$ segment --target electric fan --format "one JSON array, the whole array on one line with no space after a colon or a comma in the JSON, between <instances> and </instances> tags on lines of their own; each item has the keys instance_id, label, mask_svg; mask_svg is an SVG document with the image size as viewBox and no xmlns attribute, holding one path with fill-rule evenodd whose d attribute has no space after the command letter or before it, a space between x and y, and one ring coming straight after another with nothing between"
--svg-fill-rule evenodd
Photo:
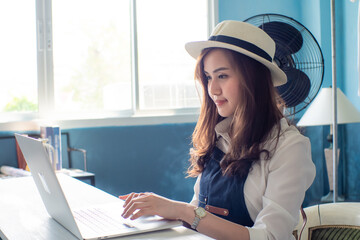
<instances>
[{"instance_id":1,"label":"electric fan","mask_svg":"<svg viewBox=\"0 0 360 240\"><path fill-rule=\"evenodd\" d=\"M245 21L262 29L276 42L276 49L274 59L275 63L284 71L287 76L287 83L281 86L277 87L278 92L285 106L284 113L287 116L292 116L304 109L316 96L322 84L324 72L324 62L321 50L315 38L307 28L297 21L284 15L274 14L260 14L247 19Z\"/></svg>"}]
</instances>

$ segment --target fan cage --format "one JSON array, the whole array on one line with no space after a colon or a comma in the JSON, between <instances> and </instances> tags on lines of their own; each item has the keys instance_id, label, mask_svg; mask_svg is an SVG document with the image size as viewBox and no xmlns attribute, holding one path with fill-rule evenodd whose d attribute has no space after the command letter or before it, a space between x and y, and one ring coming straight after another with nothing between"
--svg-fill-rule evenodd
<instances>
[{"instance_id":1,"label":"fan cage","mask_svg":"<svg viewBox=\"0 0 360 240\"><path fill-rule=\"evenodd\" d=\"M315 38L307 28L297 21L287 16L276 14L261 14L249 18L244 21L261 28L263 24L275 21L288 24L300 32L303 39L302 45L298 51L287 56L289 57L288 62L295 68L305 73L311 81L310 89L307 97L302 102L295 106L291 107L286 107L285 112L286 115L294 115L307 107L307 106L316 96L320 89L323 80L324 72L324 59L319 45ZM273 59L278 64L280 68L287 67L282 65L281 59ZM277 46L277 48L282 47L287 51L288 45ZM290 97L288 92L284 92L281 97L285 96ZM297 44L290 41L288 44ZM291 39L291 35L286 37Z\"/></svg>"}]
</instances>

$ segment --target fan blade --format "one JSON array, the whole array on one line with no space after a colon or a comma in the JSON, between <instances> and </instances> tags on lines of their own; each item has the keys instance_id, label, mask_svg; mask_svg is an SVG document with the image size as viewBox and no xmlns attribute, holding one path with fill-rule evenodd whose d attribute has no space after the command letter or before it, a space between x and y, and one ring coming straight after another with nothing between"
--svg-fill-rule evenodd
<instances>
[{"instance_id":1,"label":"fan blade","mask_svg":"<svg viewBox=\"0 0 360 240\"><path fill-rule=\"evenodd\" d=\"M280 55L283 56L293 54L299 51L303 44L303 38L301 32L292 26L286 23L277 21L273 21L265 23L258 27L262 29L275 41L278 50Z\"/></svg>"},{"instance_id":2,"label":"fan blade","mask_svg":"<svg viewBox=\"0 0 360 240\"><path fill-rule=\"evenodd\" d=\"M294 107L301 103L305 100L309 93L311 85L310 80L306 74L300 70L294 68L288 67L283 69L283 70L287 76L288 80L286 84L277 87L278 92L282 99L284 100L286 107Z\"/></svg>"}]
</instances>

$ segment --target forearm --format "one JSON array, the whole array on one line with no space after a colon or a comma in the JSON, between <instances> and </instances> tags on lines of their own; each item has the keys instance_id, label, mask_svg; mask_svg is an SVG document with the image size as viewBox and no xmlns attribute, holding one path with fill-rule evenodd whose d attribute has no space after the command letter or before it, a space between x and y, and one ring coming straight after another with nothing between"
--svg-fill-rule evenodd
<instances>
[{"instance_id":1,"label":"forearm","mask_svg":"<svg viewBox=\"0 0 360 240\"><path fill-rule=\"evenodd\" d=\"M248 229L245 227L218 217L208 212L207 214L200 222L197 228L198 232L199 232L216 239L229 239L246 240L250 240ZM195 206L185 203L180 203L178 213L179 211L179 219L184 221L191 225L193 223L195 216L194 210Z\"/></svg>"},{"instance_id":2,"label":"forearm","mask_svg":"<svg viewBox=\"0 0 360 240\"><path fill-rule=\"evenodd\" d=\"M129 217L133 220L145 215L157 215L169 219L179 219L191 225L195 219L195 206L188 203L171 200L152 193L131 193L126 198L124 206L124 211L122 215L125 219ZM247 228L216 216L208 212L206 216L201 219L198 225L197 229L199 232L216 239L226 239L249 240L249 233Z\"/></svg>"}]
</instances>

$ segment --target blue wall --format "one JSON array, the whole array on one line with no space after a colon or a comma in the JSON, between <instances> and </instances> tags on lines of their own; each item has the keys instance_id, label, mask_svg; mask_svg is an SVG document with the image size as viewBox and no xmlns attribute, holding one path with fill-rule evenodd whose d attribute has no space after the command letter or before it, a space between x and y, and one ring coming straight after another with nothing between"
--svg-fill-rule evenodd
<instances>
[{"instance_id":1,"label":"blue wall","mask_svg":"<svg viewBox=\"0 0 360 240\"><path fill-rule=\"evenodd\" d=\"M273 0L272 1L264 0L248 0L244 1L232 0L225 0L223 1L219 0L219 21L228 20L238 20L242 21L246 19L255 15L267 13L276 13L286 15L298 20L300 16L300 1Z\"/></svg>"},{"instance_id":2,"label":"blue wall","mask_svg":"<svg viewBox=\"0 0 360 240\"><path fill-rule=\"evenodd\" d=\"M340 49L341 53L340 60L338 63L338 68L342 69L341 74L338 78L342 83L343 88L342 89L351 102L360 110L360 98L357 93L359 86L358 51L358 9L359 1L352 2L350 1L340 1L341 7L337 13L337 17L336 20L341 24L340 27L341 31L337 35L341 40L341 45ZM344 172L347 177L345 178L346 194L350 200L360 200L360 157L359 150L360 140L359 136L360 128L360 124L347 124L344 129L345 134L344 143L344 150L345 154L344 158L345 162Z\"/></svg>"},{"instance_id":3,"label":"blue wall","mask_svg":"<svg viewBox=\"0 0 360 240\"><path fill-rule=\"evenodd\" d=\"M339 37L342 41L340 50L341 56L340 60L338 64L338 68L342 69L339 81L343 81L343 87L342 89L346 95L355 106L360 110L360 98L357 94L359 77L358 62L358 19L358 8L359 0L354 3L350 1L340 1L343 5L338 13L337 19L341 24L340 28L341 32L338 33L343 37Z\"/></svg>"},{"instance_id":4,"label":"blue wall","mask_svg":"<svg viewBox=\"0 0 360 240\"><path fill-rule=\"evenodd\" d=\"M186 171L188 167L189 151L191 140L191 136L195 123L173 124L140 126L118 127L107 127L68 129L62 131L69 133L71 147L80 148L87 150L87 163L88 171L95 173L96 177L96 186L114 195L126 194L132 191L147 191L154 192L167 197L179 200L190 201L193 193L193 186L196 181L192 178L186 178ZM0 139L0 165L7 165L17 167L15 143L15 139ZM72 152L72 157L73 167L83 169L83 155L76 152ZM68 166L66 151L66 138L62 134L63 164L64 168ZM8 136L12 136L14 132L1 132L0 137Z\"/></svg>"},{"instance_id":5,"label":"blue wall","mask_svg":"<svg viewBox=\"0 0 360 240\"><path fill-rule=\"evenodd\" d=\"M195 124L168 124L170 125L115 127L94 128L82 129L75 129L69 130L71 138L71 144L76 147L85 148L88 152L89 170L95 173L98 187L114 194L124 194L133 191L150 191L176 199L190 201L192 196L194 179L185 179L185 175L188 165L190 142L190 138Z\"/></svg>"},{"instance_id":6,"label":"blue wall","mask_svg":"<svg viewBox=\"0 0 360 240\"><path fill-rule=\"evenodd\" d=\"M193 185L196 179L186 178L186 171L188 164L191 135L196 123L186 123L182 124L174 124L119 127L106 127L67 129L62 131L69 133L71 147L87 149L87 170L96 174L96 186L116 196L133 191L151 191L173 199L185 201L190 201L193 193ZM316 179L306 195L304 206L312 205L318 203L321 197L328 192L328 183L323 156L323 148L327 146L326 137L329 129L320 127L310 127L303 129L304 135L308 136L312 144L312 157L317 167ZM340 173L340 193L344 193L349 200L360 201L359 180L360 165L357 164L358 158L356 151L356 142L359 143L359 139L355 142L346 143L345 151L341 152L341 158L348 160L342 162L340 168L346 175ZM8 165L17 167L15 143L13 139L0 139L0 165ZM83 169L83 157L80 153L72 152L73 167ZM68 160L66 150L67 138L62 134L63 166L68 168ZM0 138L6 136L13 136L13 132L0 132ZM358 131L358 125L351 124L352 130Z\"/></svg>"}]
</instances>

